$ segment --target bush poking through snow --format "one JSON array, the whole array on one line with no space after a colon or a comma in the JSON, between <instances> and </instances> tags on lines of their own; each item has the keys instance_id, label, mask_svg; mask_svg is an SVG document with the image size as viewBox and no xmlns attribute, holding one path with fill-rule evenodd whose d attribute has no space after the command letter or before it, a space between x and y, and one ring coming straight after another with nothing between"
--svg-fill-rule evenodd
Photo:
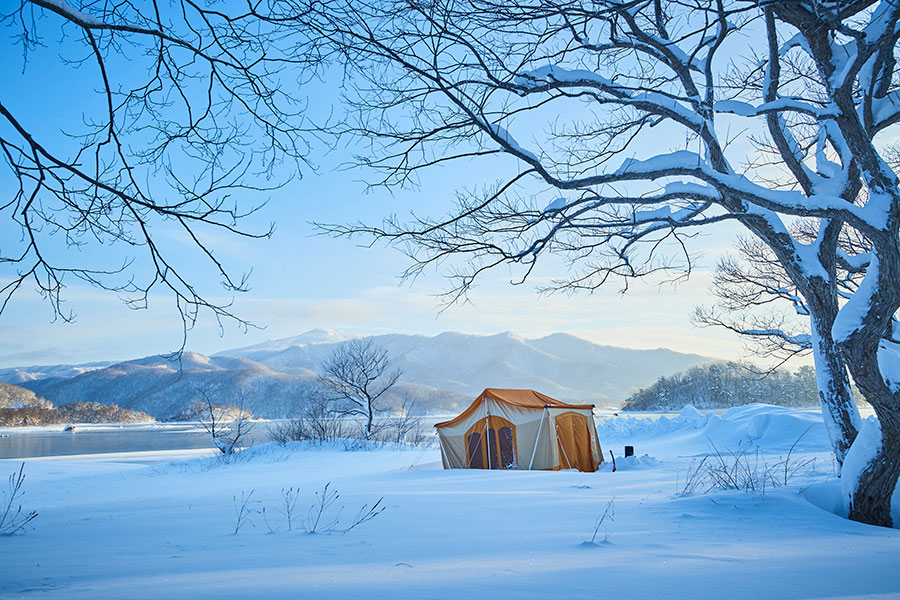
<instances>
[{"instance_id":1,"label":"bush poking through snow","mask_svg":"<svg viewBox=\"0 0 900 600\"><path fill-rule=\"evenodd\" d=\"M609 535L608 529L603 525L608 521L614 521L614 497L608 501L608 502L604 510L601 514L595 521L590 540L584 542L584 545L591 545L591 546L608 543ZM602 527L604 530L604 536L602 541L598 543L596 540Z\"/></svg>"},{"instance_id":2,"label":"bush poking through snow","mask_svg":"<svg viewBox=\"0 0 900 600\"><path fill-rule=\"evenodd\" d=\"M739 445L736 451L727 450L723 453L710 439L711 453L693 459L687 469L683 483L677 483L680 495L691 495L704 494L714 490L727 491L731 490L755 492L764 495L767 487L789 486L792 478L813 466L816 459L800 459L792 458L793 450L810 429L808 428L793 443L786 456L771 465L767 463L759 447L752 450L749 444Z\"/></svg>"},{"instance_id":3,"label":"bush poking through snow","mask_svg":"<svg viewBox=\"0 0 900 600\"><path fill-rule=\"evenodd\" d=\"M332 516L328 514L329 510L337 501L340 497L339 493L331 487L331 483L327 482L321 492L316 492L316 501L310 506L307 516L303 523L304 530L310 534L330 532L346 533L359 526L373 519L384 511L385 507L382 505L383 497L378 499L372 506L365 504L361 507L354 518L347 527L342 528L338 527L341 508Z\"/></svg>"},{"instance_id":4,"label":"bush poking through snow","mask_svg":"<svg viewBox=\"0 0 900 600\"><path fill-rule=\"evenodd\" d=\"M4 494L5 501L2 505L3 511L0 515L0 535L7 536L26 531L28 527L34 527L30 524L39 514L34 511L23 512L22 505L16 506L17 501L24 493L22 486L25 479L23 461L18 472L10 475L8 492Z\"/></svg>"},{"instance_id":5,"label":"bush poking through snow","mask_svg":"<svg viewBox=\"0 0 900 600\"><path fill-rule=\"evenodd\" d=\"M326 533L339 533L344 534L372 520L384 511L383 497L378 499L373 505L363 504L346 527L340 527L340 514L343 507L339 507L334 513L332 509L341 495L327 482L321 491L315 493L315 502L309 506L306 517L301 524L304 531L309 534ZM277 529L272 527L265 507L258 508L260 501L253 499L254 490L241 492L240 497L233 495L233 501L236 520L233 534L237 534L247 525L254 526L253 515L261 515L270 533L276 533ZM281 489L281 505L275 510L284 517L287 523L287 531L292 531L295 523L296 509L300 496L300 490L291 487Z\"/></svg>"},{"instance_id":6,"label":"bush poking through snow","mask_svg":"<svg viewBox=\"0 0 900 600\"><path fill-rule=\"evenodd\" d=\"M240 502L237 496L233 496L233 501L236 518L235 528L233 534L238 534L241 528L248 524L253 527L252 514L261 512L254 506L260 502L251 500L255 490L250 490L249 492L241 491Z\"/></svg>"},{"instance_id":7,"label":"bush poking through snow","mask_svg":"<svg viewBox=\"0 0 900 600\"><path fill-rule=\"evenodd\" d=\"M269 435L270 439L282 445L294 441L304 441L327 442L335 440L344 436L344 418L332 409L326 397L319 392L309 394L300 410L299 415L286 421L276 424L269 428Z\"/></svg>"},{"instance_id":8,"label":"bush poking through snow","mask_svg":"<svg viewBox=\"0 0 900 600\"><path fill-rule=\"evenodd\" d=\"M423 424L421 416L416 413L414 403L404 399L396 416L374 418L368 430L365 422L346 417L341 411L335 410L333 403L319 393L314 393L307 398L298 415L288 420L272 425L268 431L271 440L282 445L295 441L312 441L318 443L342 441L346 450L363 450L389 443L404 443L416 446L427 446L433 441L434 437L431 427Z\"/></svg>"},{"instance_id":9,"label":"bush poking through snow","mask_svg":"<svg viewBox=\"0 0 900 600\"><path fill-rule=\"evenodd\" d=\"M804 470L811 468L815 462L815 458L803 459L792 459L791 456L799 443L812 427L810 426L796 439L789 449L787 456L775 465L780 467L783 477L779 483L784 486L788 486L790 481L795 475Z\"/></svg>"},{"instance_id":10,"label":"bush poking through snow","mask_svg":"<svg viewBox=\"0 0 900 600\"><path fill-rule=\"evenodd\" d=\"M300 491L301 490L292 487L281 490L282 500L282 505L283 507L281 511L287 522L287 527L288 531L291 531L293 527L294 514Z\"/></svg>"},{"instance_id":11,"label":"bush poking through snow","mask_svg":"<svg viewBox=\"0 0 900 600\"><path fill-rule=\"evenodd\" d=\"M332 530L337 526L339 513L332 519L327 519L323 521L328 510L339 498L340 496L336 490L330 489L330 481L324 485L323 491L315 493L316 499L315 503L311 505L308 511L307 519L302 523L307 533L313 534L318 533L324 530Z\"/></svg>"},{"instance_id":12,"label":"bush poking through snow","mask_svg":"<svg viewBox=\"0 0 900 600\"><path fill-rule=\"evenodd\" d=\"M682 495L690 495L703 494L709 492L712 488L709 484L706 474L706 464L709 459L709 455L704 455L706 456L693 458L686 471L683 485L677 480L678 493Z\"/></svg>"},{"instance_id":13,"label":"bush poking through snow","mask_svg":"<svg viewBox=\"0 0 900 600\"><path fill-rule=\"evenodd\" d=\"M767 483L771 476L769 468L761 454L758 446L752 453L749 445L739 445L736 451L727 450L723 454L711 441L713 452L706 464L707 468L706 473L713 489L726 490L740 490L758 492L764 496Z\"/></svg>"},{"instance_id":14,"label":"bush poking through snow","mask_svg":"<svg viewBox=\"0 0 900 600\"><path fill-rule=\"evenodd\" d=\"M383 497L381 497L371 507L365 504L360 508L355 517L349 526L342 530L343 533L347 533L356 527L365 523L373 519L386 509L386 507L382 505Z\"/></svg>"}]
</instances>

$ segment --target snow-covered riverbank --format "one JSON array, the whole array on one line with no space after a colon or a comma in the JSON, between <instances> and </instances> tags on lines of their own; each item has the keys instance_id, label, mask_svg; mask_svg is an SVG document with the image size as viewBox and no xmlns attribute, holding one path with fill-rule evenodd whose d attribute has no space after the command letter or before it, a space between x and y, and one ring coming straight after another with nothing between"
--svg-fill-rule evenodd
<instances>
[{"instance_id":1,"label":"snow-covered riverbank","mask_svg":"<svg viewBox=\"0 0 900 600\"><path fill-rule=\"evenodd\" d=\"M5 598L337 598L823 598L900 597L900 532L850 522L820 507L837 508L839 487L820 418L813 414L757 405L707 417L691 411L659 421L614 417L599 422L600 443L618 456L616 473L607 464L599 473L441 470L438 450L404 447L348 452L341 446L256 446L228 465L199 451L72 456L26 460L23 506L40 512L32 532L0 539L0 597ZM722 452L749 444L767 466L776 464L807 429L792 453L795 464L815 458L792 478L790 485L751 492L718 491L697 495L681 495L692 462L715 446ZM302 522L326 483L341 496L326 513L344 529L360 508L383 497L384 513L348 532L305 533ZM236 533L235 499L251 492L252 521ZM287 528L282 489L301 490L290 532ZM610 499L615 513L602 524L593 544L586 544ZM12 473L21 461L0 460L0 474ZM623 444L636 446L637 458L620 459Z\"/></svg>"}]
</instances>

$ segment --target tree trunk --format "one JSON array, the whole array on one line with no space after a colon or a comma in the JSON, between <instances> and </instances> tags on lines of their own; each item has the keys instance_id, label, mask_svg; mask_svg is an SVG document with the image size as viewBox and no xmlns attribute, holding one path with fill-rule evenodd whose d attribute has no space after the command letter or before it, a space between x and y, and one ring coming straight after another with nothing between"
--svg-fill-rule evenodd
<instances>
[{"instance_id":1,"label":"tree trunk","mask_svg":"<svg viewBox=\"0 0 900 600\"><path fill-rule=\"evenodd\" d=\"M863 301L855 304L856 296L841 310L848 310L853 329L844 336L839 348L861 393L874 409L881 429L881 445L874 451L866 452L867 448L860 447L861 457L868 462L856 470L857 484L852 493L849 516L853 520L892 528L891 502L900 474L900 392L895 383L889 384L887 379L893 380L900 364L887 352L879 361L880 349L884 340L890 336L893 316L900 305L900 290L896 283L900 277L900 251L893 236L886 236L888 241L876 239L869 270L857 293ZM866 310L861 319L854 321L853 317L862 309Z\"/></svg>"},{"instance_id":2,"label":"tree trunk","mask_svg":"<svg viewBox=\"0 0 900 600\"><path fill-rule=\"evenodd\" d=\"M869 456L865 456L866 448L861 448L862 458L869 461L866 465L850 476L859 477L856 486L852 491L849 516L853 520L892 528L891 502L900 474L900 392L892 390L885 381L878 358L877 344L854 345L844 347L844 353L852 374L864 397L872 405L878 419L881 431L881 445Z\"/></svg>"},{"instance_id":3,"label":"tree trunk","mask_svg":"<svg viewBox=\"0 0 900 600\"><path fill-rule=\"evenodd\" d=\"M813 352L820 406L832 449L839 466L842 466L847 453L857 436L861 423L860 415L851 391L847 369L843 359L835 346L831 333L833 318L827 321L817 316L817 312L812 310L811 325Z\"/></svg>"},{"instance_id":4,"label":"tree trunk","mask_svg":"<svg viewBox=\"0 0 900 600\"><path fill-rule=\"evenodd\" d=\"M819 400L824 422L835 458L841 468L848 451L855 440L862 424L858 408L852 395L847 362L837 346L832 331L839 309L836 281L836 254L840 227L829 226L822 234L818 258L821 269L827 276L808 277L804 271L785 259L781 259L787 273L797 286L805 301L810 319L810 329Z\"/></svg>"},{"instance_id":5,"label":"tree trunk","mask_svg":"<svg viewBox=\"0 0 900 600\"><path fill-rule=\"evenodd\" d=\"M878 413L882 434L882 443L876 455L865 470L860 474L857 486L851 500L849 517L853 520L886 527L893 527L894 523L891 514L891 502L900 474L900 463L897 459L900 454L900 430L897 426L900 421L900 413L893 411L890 417L883 413Z\"/></svg>"}]
</instances>

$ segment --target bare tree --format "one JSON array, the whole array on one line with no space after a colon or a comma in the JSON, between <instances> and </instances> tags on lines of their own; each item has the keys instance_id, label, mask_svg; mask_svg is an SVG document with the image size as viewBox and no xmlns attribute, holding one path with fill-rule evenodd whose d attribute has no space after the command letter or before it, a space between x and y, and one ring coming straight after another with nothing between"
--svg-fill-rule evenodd
<instances>
[{"instance_id":1,"label":"bare tree","mask_svg":"<svg viewBox=\"0 0 900 600\"><path fill-rule=\"evenodd\" d=\"M879 449L861 459L862 473L843 474L852 484L850 518L890 526L890 500L900 474L900 348L892 337L892 318L900 306L900 185L887 160L891 127L900 121L900 94L895 70L900 4L887 0L697 0L688 4L672 0L613 0L497 3L490 0L409 2L333 0L315 4L302 20L348 69L347 92L352 108L342 132L371 140L375 150L363 162L379 171L377 184L406 185L425 169L455 161L488 161L501 179L486 191L460 191L457 210L441 218L388 219L384 226L322 226L336 235L364 235L398 245L413 258L410 276L433 264L450 264L455 283L450 298L462 297L481 273L506 264L524 280L546 254L562 253L571 260L570 274L549 289L589 291L616 280L627 290L629 280L662 271L679 278L691 273L690 239L699 229L735 221L764 243L804 301L810 317L810 345L818 367L838 353L881 422L880 440L853 447ZM857 426L841 381L825 381L825 421L837 447L848 447ZM846 299L838 293L838 264L846 264L861 278L857 289ZM857 253L840 248L839 237L848 230L866 241ZM793 234L795 223L804 223L816 233L813 241ZM670 148L660 149L662 139L672 140Z\"/></svg>"},{"instance_id":2,"label":"bare tree","mask_svg":"<svg viewBox=\"0 0 900 600\"><path fill-rule=\"evenodd\" d=\"M229 405L220 405L213 403L213 394L208 388L197 388L197 392L203 399L195 403L195 411L199 426L208 433L217 449L226 457L232 456L246 441L253 428L252 415L244 409L243 394L241 392L241 401L237 407Z\"/></svg>"},{"instance_id":3,"label":"bare tree","mask_svg":"<svg viewBox=\"0 0 900 600\"><path fill-rule=\"evenodd\" d=\"M368 337L346 341L337 347L323 365L323 373L319 381L328 392L330 398L334 403L334 411L344 416L357 416L365 418L365 438L369 440L373 432L374 415L381 409L380 402L383 396L399 379L402 372L398 370L390 370L390 362L387 350Z\"/></svg>"},{"instance_id":4,"label":"bare tree","mask_svg":"<svg viewBox=\"0 0 900 600\"><path fill-rule=\"evenodd\" d=\"M407 392L402 397L393 425L395 429L395 434L392 439L397 443L406 442L416 445L421 444L423 438L422 431L422 417L418 413L415 400L411 399Z\"/></svg>"},{"instance_id":5,"label":"bare tree","mask_svg":"<svg viewBox=\"0 0 900 600\"><path fill-rule=\"evenodd\" d=\"M74 279L116 293L132 308L146 308L152 291L165 291L173 296L187 331L195 322L199 310L207 310L218 320L234 317L229 302L217 299L184 267L185 244L214 271L228 294L247 290L247 275L233 274L216 254L212 239L220 233L246 238L269 237L273 226L258 228L243 225L262 205L248 203L248 198L287 182L291 175L278 169L283 162L305 162L308 150L300 89L315 59L305 58L278 22L262 18L266 3L211 5L182 0L171 3L113 3L97 0L19 0L0 8L0 22L6 27L5 61L22 55L24 72L35 55L57 53L59 73L77 69L77 88L56 101L79 107L83 118L64 124L65 134L54 135L41 125L42 116L28 109L28 98L53 96L51 89L23 89L24 84L7 81L0 99L0 153L7 169L4 181L7 197L0 200L0 217L14 222L22 235L6 237L0 252L0 267L6 272L0 285L0 313L21 286L33 285L50 303L56 317L68 321L75 315L63 306L65 285ZM55 79L49 74L41 76L38 85ZM304 32L293 27L292 40Z\"/></svg>"}]
</instances>

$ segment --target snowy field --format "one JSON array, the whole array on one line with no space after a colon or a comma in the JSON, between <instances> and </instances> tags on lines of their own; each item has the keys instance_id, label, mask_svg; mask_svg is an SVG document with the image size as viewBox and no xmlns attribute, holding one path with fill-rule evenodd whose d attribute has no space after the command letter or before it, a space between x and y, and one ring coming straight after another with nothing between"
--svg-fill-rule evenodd
<instances>
[{"instance_id":1,"label":"snowy field","mask_svg":"<svg viewBox=\"0 0 900 600\"><path fill-rule=\"evenodd\" d=\"M803 599L900 598L900 532L858 524L840 518L839 486L819 415L753 404L718 415L703 416L689 409L676 418L607 418L598 423L601 445L617 455L618 470L612 473L607 462L598 473L441 470L438 450L394 447L348 452L340 445L327 447L266 445L254 447L229 465L201 450L71 456L25 460L24 507L39 512L33 531L0 539L0 598L130 599L219 598L388 598L670 598ZM744 446L752 468L783 475L778 466L804 431L791 456L790 467L798 470L787 486L690 494L681 493L692 469L715 445L723 455ZM310 506L327 482L340 496L318 525L333 530L312 534L304 532ZM383 497L384 512L343 534L360 508ZM236 533L235 499L252 492L250 520ZM286 487L301 490L289 531L282 495ZM0 474L13 473L22 461L2 460ZM626 443L635 446L638 458L618 459ZM594 537L595 523L612 501L611 510Z\"/></svg>"}]
</instances>

